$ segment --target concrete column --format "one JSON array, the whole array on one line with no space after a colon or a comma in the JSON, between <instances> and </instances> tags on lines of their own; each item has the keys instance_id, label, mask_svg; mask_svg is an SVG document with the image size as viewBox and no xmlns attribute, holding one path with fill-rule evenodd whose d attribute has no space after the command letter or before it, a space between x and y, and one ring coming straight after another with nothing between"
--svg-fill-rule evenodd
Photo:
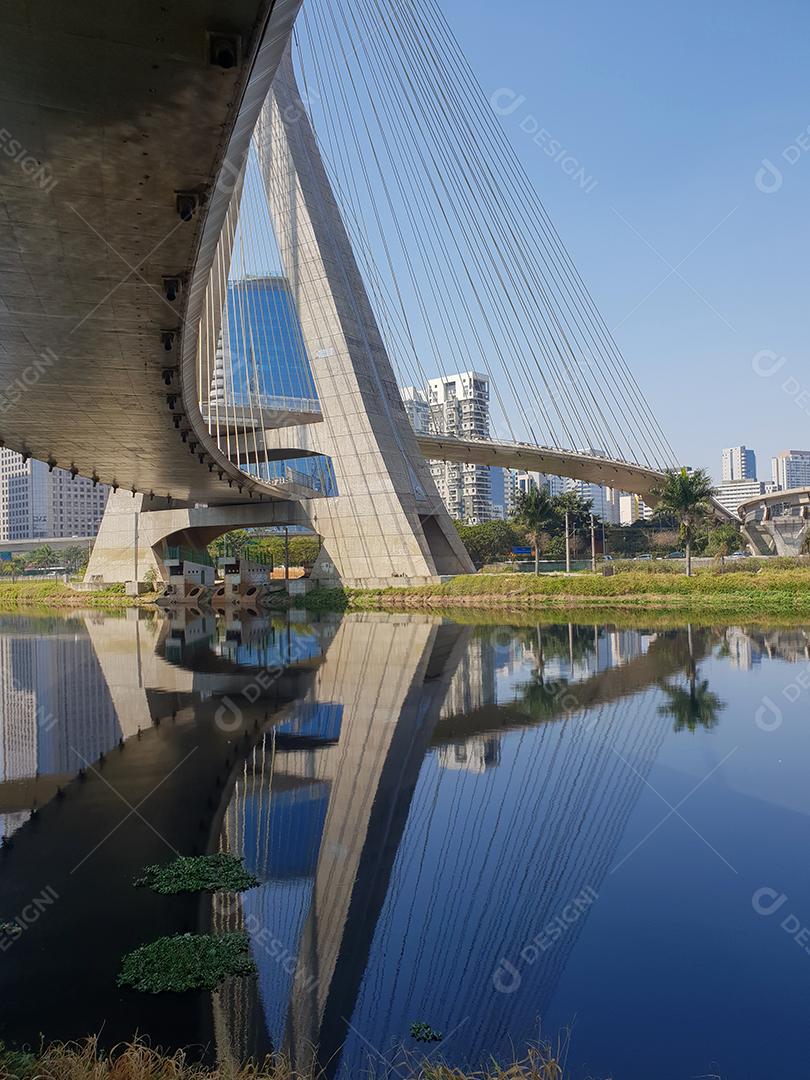
<instances>
[{"instance_id":1,"label":"concrete column","mask_svg":"<svg viewBox=\"0 0 810 1080\"><path fill-rule=\"evenodd\" d=\"M339 495L304 503L313 527L323 537L324 549L313 576L338 578L354 585L403 580L434 580L438 575L472 571L472 564L440 499L401 402L397 383L296 83L288 50L275 78L258 126L260 160L271 214L285 269L294 295L324 417L323 423L283 431L287 446L294 431L300 446L332 457Z\"/></svg>"}]
</instances>

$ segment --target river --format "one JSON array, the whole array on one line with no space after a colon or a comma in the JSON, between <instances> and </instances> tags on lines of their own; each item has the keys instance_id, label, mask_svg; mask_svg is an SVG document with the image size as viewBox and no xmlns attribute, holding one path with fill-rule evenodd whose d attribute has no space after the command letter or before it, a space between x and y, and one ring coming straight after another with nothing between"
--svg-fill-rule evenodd
<instances>
[{"instance_id":1,"label":"river","mask_svg":"<svg viewBox=\"0 0 810 1080\"><path fill-rule=\"evenodd\" d=\"M810 964L810 873L806 859L810 805L810 631L800 627L541 624L526 614L460 622L433 616L372 614L217 617L197 610L166 616L130 610L124 614L0 615L0 730L2 737L0 891L0 1037L15 1045L98 1033L109 1046L138 1032L164 1047L195 1046L206 1059L235 1060L283 1049L301 1068L311 1064L315 1046L326 1076L393 1075L408 1054L428 1053L458 1066L480 1067L492 1056L507 1061L533 1041L564 1041L570 1077L672 1080L804 1075ZM232 980L216 993L146 996L116 988L122 954L162 933L245 929L258 975ZM238 898L158 895L132 885L142 867L183 854L220 850L240 855L261 884ZM408 1031L419 1021L443 1036L430 1045L416 1043Z\"/></svg>"}]
</instances>

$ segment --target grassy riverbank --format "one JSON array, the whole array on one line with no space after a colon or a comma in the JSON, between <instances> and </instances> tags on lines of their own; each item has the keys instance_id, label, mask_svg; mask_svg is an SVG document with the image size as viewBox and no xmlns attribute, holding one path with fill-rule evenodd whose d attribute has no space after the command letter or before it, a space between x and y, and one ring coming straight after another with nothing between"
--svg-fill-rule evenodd
<instances>
[{"instance_id":1,"label":"grassy riverbank","mask_svg":"<svg viewBox=\"0 0 810 1080\"><path fill-rule=\"evenodd\" d=\"M689 579L684 574L622 570L609 577L588 573L572 575L482 574L460 576L443 585L375 590L348 590L345 601L350 610L374 609L395 610L474 608L547 610L638 611L690 615L755 616L759 615L810 616L810 570L789 568L721 572L702 570ZM311 602L316 602L317 594L311 594Z\"/></svg>"},{"instance_id":2,"label":"grassy riverbank","mask_svg":"<svg viewBox=\"0 0 810 1080\"><path fill-rule=\"evenodd\" d=\"M786 559L763 563L753 561L697 570L689 579L673 563L619 564L612 577L586 571L568 576L561 574L483 573L458 576L446 584L369 590L317 589L293 602L311 611L378 610L384 611L419 610L448 614L465 611L524 611L532 614L575 613L580 620L590 612L601 619L633 615L703 618L810 618L810 567L803 561ZM121 610L133 606L152 606L156 594L128 598L121 584L90 592L78 592L58 581L20 581L0 581L0 611L88 609Z\"/></svg>"},{"instance_id":3,"label":"grassy riverbank","mask_svg":"<svg viewBox=\"0 0 810 1080\"><path fill-rule=\"evenodd\" d=\"M27 580L22 578L15 581L0 581L0 611L12 611L31 608L47 609L96 608L111 610L150 604L154 601L156 594L145 594L136 599L126 595L123 585L109 585L103 589L84 592L75 590L57 580Z\"/></svg>"},{"instance_id":4,"label":"grassy riverbank","mask_svg":"<svg viewBox=\"0 0 810 1080\"><path fill-rule=\"evenodd\" d=\"M98 1053L95 1042L91 1040L84 1045L55 1045L35 1054L0 1049L0 1080L318 1080L321 1071L301 1073L294 1070L281 1058L271 1059L262 1066L227 1066L209 1069L189 1062L184 1054L165 1055L140 1043L118 1048L110 1055ZM557 1057L547 1049L532 1048L521 1062L500 1066L493 1063L484 1072L468 1073L452 1069L416 1054L404 1053L391 1069L402 1080L564 1080L566 1074Z\"/></svg>"}]
</instances>

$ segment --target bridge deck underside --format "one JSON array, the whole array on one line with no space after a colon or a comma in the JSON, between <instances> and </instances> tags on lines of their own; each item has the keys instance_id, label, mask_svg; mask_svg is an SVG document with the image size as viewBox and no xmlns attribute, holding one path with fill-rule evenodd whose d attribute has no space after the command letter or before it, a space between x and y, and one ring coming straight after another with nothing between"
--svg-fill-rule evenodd
<instances>
[{"instance_id":1,"label":"bridge deck underside","mask_svg":"<svg viewBox=\"0 0 810 1080\"><path fill-rule=\"evenodd\" d=\"M143 3L134 8L90 0L49 7L14 0L4 7L4 32L0 47L0 100L4 130L0 139L0 213L5 241L0 255L0 436L7 447L122 487L193 501L225 504L245 497L182 440L167 399L178 387L166 385L164 371L178 365L180 333L196 334L196 325L183 326L187 290L172 304L163 296L162 277L189 275L196 263L207 205L241 110L252 58L265 24L269 0L181 0L172 4ZM245 62L228 70L209 64L208 32L238 34ZM176 192L199 192L205 205L190 222L180 221ZM162 330L178 331L173 351L164 351ZM284 494L262 485L264 495Z\"/></svg>"}]
</instances>

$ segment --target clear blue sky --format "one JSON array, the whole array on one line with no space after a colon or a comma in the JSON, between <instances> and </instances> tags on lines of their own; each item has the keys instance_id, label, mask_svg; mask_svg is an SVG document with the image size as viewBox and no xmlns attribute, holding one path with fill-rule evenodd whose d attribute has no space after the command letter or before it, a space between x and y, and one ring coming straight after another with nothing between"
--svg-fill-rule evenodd
<instances>
[{"instance_id":1,"label":"clear blue sky","mask_svg":"<svg viewBox=\"0 0 810 1080\"><path fill-rule=\"evenodd\" d=\"M721 447L745 443L757 452L760 479L770 478L770 456L784 448L810 448L810 152L797 143L797 136L810 148L810 3L779 0L767 3L686 0L678 5L635 0L582 0L577 5L517 0L439 0L487 93L507 86L527 100L502 122L601 310L684 464L703 465L719 476ZM588 194L519 128L531 116L578 161L596 184ZM781 169L781 185L769 194L758 189L755 179L765 157ZM754 374L753 359L762 349L785 358L778 372L768 378Z\"/></svg>"}]
</instances>

